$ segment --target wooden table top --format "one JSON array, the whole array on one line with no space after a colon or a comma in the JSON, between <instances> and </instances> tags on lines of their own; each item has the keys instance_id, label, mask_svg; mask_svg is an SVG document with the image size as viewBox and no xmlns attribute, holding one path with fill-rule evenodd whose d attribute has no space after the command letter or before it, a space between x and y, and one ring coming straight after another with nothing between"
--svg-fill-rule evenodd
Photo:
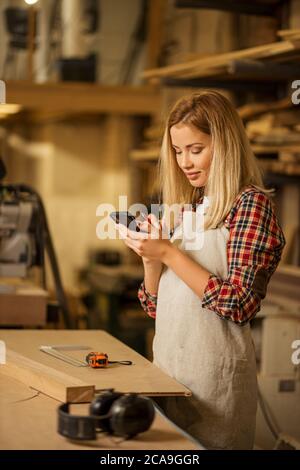
<instances>
[{"instance_id":1,"label":"wooden table top","mask_svg":"<svg viewBox=\"0 0 300 470\"><path fill-rule=\"evenodd\" d=\"M5 365L1 366L1 372L58 400L79 403L90 401L93 397L95 390L113 388L121 392L134 392L149 396L158 396L169 395L188 396L192 393L181 384L177 382L145 358L121 342L102 330L0 330L0 340L5 341L7 352L7 360ZM89 351L106 352L110 360L132 360L133 365L110 364L106 369L93 369L89 367L77 367L39 351L40 345L82 345L87 346L87 350L73 351L68 351L67 355L83 361Z\"/></svg>"},{"instance_id":2,"label":"wooden table top","mask_svg":"<svg viewBox=\"0 0 300 470\"><path fill-rule=\"evenodd\" d=\"M14 379L0 374L0 449L5 450L112 450L149 450L153 449L162 450L174 450L178 449L199 450L198 446L193 441L182 435L176 427L156 411L155 419L150 429L130 440L122 440L118 437L99 435L96 441L75 443L64 438L57 433L57 408L60 402L34 390ZM88 404L78 404L71 407L71 412L78 414L88 414Z\"/></svg>"}]
</instances>

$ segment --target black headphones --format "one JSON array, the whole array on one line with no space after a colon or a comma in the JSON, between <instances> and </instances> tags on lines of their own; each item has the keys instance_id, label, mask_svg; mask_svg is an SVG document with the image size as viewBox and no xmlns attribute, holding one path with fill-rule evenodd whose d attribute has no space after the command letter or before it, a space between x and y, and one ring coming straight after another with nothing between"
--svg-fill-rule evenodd
<instances>
[{"instance_id":1,"label":"black headphones","mask_svg":"<svg viewBox=\"0 0 300 470\"><path fill-rule=\"evenodd\" d=\"M97 432L104 432L129 439L140 433L149 429L153 421L155 413L153 402L149 398L133 393L123 393L110 390L103 393L95 398L90 405L88 416L71 415L69 412L69 403L61 404L58 409L58 433L70 439L83 440L95 440L97 437Z\"/></svg>"}]
</instances>

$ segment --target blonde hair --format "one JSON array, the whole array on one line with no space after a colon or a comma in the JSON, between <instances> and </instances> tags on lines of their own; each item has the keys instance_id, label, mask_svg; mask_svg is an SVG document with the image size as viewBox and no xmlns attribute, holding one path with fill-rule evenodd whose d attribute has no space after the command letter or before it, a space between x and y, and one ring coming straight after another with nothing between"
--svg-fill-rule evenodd
<instances>
[{"instance_id":1,"label":"blonde hair","mask_svg":"<svg viewBox=\"0 0 300 470\"><path fill-rule=\"evenodd\" d=\"M261 191L267 194L272 194L274 190L265 188L262 177L262 173L258 166L256 158L252 150L241 119L228 99L216 91L208 90L185 97L176 102L168 117L162 143L158 169L160 197L164 207L195 203L199 198L200 194L209 197L210 206L205 222L205 230L216 228L226 217L233 205L234 201L240 192L247 186L251 184ZM171 144L170 127L180 123L190 125L211 136L213 153L208 178L204 188L195 188L190 184L177 163L174 149ZM171 223L171 228L175 226Z\"/></svg>"}]
</instances>

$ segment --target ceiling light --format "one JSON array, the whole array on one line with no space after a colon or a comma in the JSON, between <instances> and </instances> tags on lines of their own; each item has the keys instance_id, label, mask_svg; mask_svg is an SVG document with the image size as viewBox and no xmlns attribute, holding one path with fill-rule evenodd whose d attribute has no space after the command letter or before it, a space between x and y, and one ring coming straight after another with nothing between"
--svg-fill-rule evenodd
<instances>
[{"instance_id":1,"label":"ceiling light","mask_svg":"<svg viewBox=\"0 0 300 470\"><path fill-rule=\"evenodd\" d=\"M33 5L37 3L39 1L37 0L25 0L25 3L29 5Z\"/></svg>"}]
</instances>

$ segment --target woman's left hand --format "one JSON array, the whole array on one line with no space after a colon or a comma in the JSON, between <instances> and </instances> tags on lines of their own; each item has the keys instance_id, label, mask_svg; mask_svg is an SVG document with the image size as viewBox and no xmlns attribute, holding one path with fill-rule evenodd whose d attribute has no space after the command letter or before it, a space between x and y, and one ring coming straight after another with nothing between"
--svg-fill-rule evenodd
<instances>
[{"instance_id":1,"label":"woman's left hand","mask_svg":"<svg viewBox=\"0 0 300 470\"><path fill-rule=\"evenodd\" d=\"M145 222L139 225L144 230L148 230L144 232L135 232L120 224L116 224L122 238L127 246L137 253L140 256L152 260L158 260L163 262L167 252L174 246L166 236L161 223L157 219L154 214L150 214Z\"/></svg>"}]
</instances>

